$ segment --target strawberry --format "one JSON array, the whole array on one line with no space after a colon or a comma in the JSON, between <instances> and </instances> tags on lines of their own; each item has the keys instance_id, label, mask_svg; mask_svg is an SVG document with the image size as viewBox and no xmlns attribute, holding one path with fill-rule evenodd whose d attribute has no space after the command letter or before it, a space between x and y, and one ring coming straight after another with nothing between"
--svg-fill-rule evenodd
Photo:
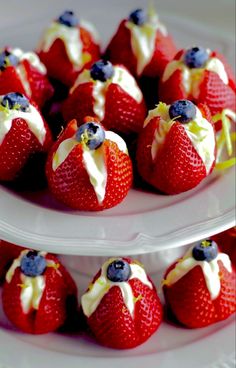
<instances>
[{"instance_id":1,"label":"strawberry","mask_svg":"<svg viewBox=\"0 0 236 368\"><path fill-rule=\"evenodd\" d=\"M187 50L182 49L177 54L174 59L167 64L162 77L159 87L159 94L160 100L167 103L171 103L177 99L188 99L197 104L202 103L208 106L212 115L220 114L225 108L236 112L235 95L235 80L233 74L224 57L220 54L214 51L206 50L199 47L195 47ZM217 130L221 129L221 124L218 124Z\"/></svg>"},{"instance_id":2,"label":"strawberry","mask_svg":"<svg viewBox=\"0 0 236 368\"><path fill-rule=\"evenodd\" d=\"M92 28L92 26L87 23L83 22L79 25L78 21L70 25L59 18L63 17L63 13L56 21L54 21L45 33L37 51L40 58L47 68L50 77L60 81L69 87L73 85L79 73L85 68L89 68L100 56L100 49L95 32ZM75 20L75 15L71 15ZM74 36L77 31L77 37ZM64 36L60 36L63 32Z\"/></svg>"},{"instance_id":3,"label":"strawberry","mask_svg":"<svg viewBox=\"0 0 236 368\"><path fill-rule=\"evenodd\" d=\"M148 117L145 122L145 126L139 136L137 147L137 160L138 170L143 179L156 188L167 194L177 194L191 189L198 185L213 169L215 162L215 136L213 127L210 120L209 111L205 105L198 108L188 100L177 100L170 106L160 103L155 110L151 110ZM202 154L204 149L205 143L208 148L206 156Z\"/></svg>"},{"instance_id":4,"label":"strawberry","mask_svg":"<svg viewBox=\"0 0 236 368\"><path fill-rule=\"evenodd\" d=\"M78 121L83 121L84 116L97 116L101 121L105 128L127 134L133 132L137 133L142 129L143 123L146 116L146 109L142 93L134 79L128 71L123 66L113 66L110 62L101 60L92 65L91 70L85 70L79 77L71 91L71 92L62 109L65 120L69 121L74 118Z\"/></svg>"},{"instance_id":5,"label":"strawberry","mask_svg":"<svg viewBox=\"0 0 236 368\"><path fill-rule=\"evenodd\" d=\"M31 52L25 53L20 49L16 49L6 48L2 53L2 63L5 59L5 63L0 72L0 95L15 91L22 93L35 102L39 107L43 107L46 101L52 97L54 90L47 78L45 66L40 62L37 55Z\"/></svg>"},{"instance_id":6,"label":"strawberry","mask_svg":"<svg viewBox=\"0 0 236 368\"><path fill-rule=\"evenodd\" d=\"M192 247L186 254L186 255L169 268L166 273L163 284L163 289L166 301L171 312L178 322L190 328L197 328L204 327L225 319L235 312L236 308L235 289L236 276L235 271L232 267L229 257L226 254L218 252L216 243L211 240L205 240Z\"/></svg>"},{"instance_id":7,"label":"strawberry","mask_svg":"<svg viewBox=\"0 0 236 368\"><path fill-rule=\"evenodd\" d=\"M220 248L223 252L228 254L234 266L236 267L236 227L234 227L218 234L215 235L211 238L218 244Z\"/></svg>"},{"instance_id":8,"label":"strawberry","mask_svg":"<svg viewBox=\"0 0 236 368\"><path fill-rule=\"evenodd\" d=\"M65 323L66 319L67 298L73 295L76 297L77 289L74 282L71 277L55 256L41 252L39 253L35 251L25 250L20 254L19 258L14 261L6 276L6 281L3 287L3 291L2 295L4 312L8 318L16 327L25 332L35 334L42 334L54 331L60 327Z\"/></svg>"},{"instance_id":9,"label":"strawberry","mask_svg":"<svg viewBox=\"0 0 236 368\"><path fill-rule=\"evenodd\" d=\"M176 52L176 48L172 39L168 34L164 26L160 23L156 13L153 9L147 13L142 9L138 9L130 14L129 19L122 20L117 31L111 40L106 51L106 56L111 62L125 65L134 76L139 77L143 76L155 78L162 75L164 69L167 63L172 60Z\"/></svg>"},{"instance_id":10,"label":"strawberry","mask_svg":"<svg viewBox=\"0 0 236 368\"><path fill-rule=\"evenodd\" d=\"M125 142L115 133L105 131L95 118L87 117L84 124L78 129L76 119L70 122L50 152L46 167L46 171L49 187L53 195L60 201L72 208L83 210L96 211L106 209L114 206L121 202L127 194L132 182L132 164L128 154Z\"/></svg>"},{"instance_id":11,"label":"strawberry","mask_svg":"<svg viewBox=\"0 0 236 368\"><path fill-rule=\"evenodd\" d=\"M18 256L22 250L22 248L11 243L1 240L0 241L0 285L5 275L13 260L18 257Z\"/></svg>"},{"instance_id":12,"label":"strawberry","mask_svg":"<svg viewBox=\"0 0 236 368\"><path fill-rule=\"evenodd\" d=\"M47 152L51 145L52 141L51 134L46 123L33 103L30 103L26 97L18 93L10 93L4 96L0 96L0 158L0 180L5 181L12 181L18 176L31 157L38 152Z\"/></svg>"},{"instance_id":13,"label":"strawberry","mask_svg":"<svg viewBox=\"0 0 236 368\"><path fill-rule=\"evenodd\" d=\"M109 347L119 349L126 349L133 348L145 342L158 328L162 319L162 307L154 285L150 279L146 274L142 266L134 261L126 258L118 258L109 260L104 264L90 285L87 291L82 297L81 301L82 309L89 327L98 342Z\"/></svg>"}]
</instances>

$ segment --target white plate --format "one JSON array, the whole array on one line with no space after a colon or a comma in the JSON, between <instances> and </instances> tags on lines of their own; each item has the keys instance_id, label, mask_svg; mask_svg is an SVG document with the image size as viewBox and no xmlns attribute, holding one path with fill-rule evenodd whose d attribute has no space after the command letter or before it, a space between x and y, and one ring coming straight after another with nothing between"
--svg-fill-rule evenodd
<instances>
[{"instance_id":1,"label":"white plate","mask_svg":"<svg viewBox=\"0 0 236 368\"><path fill-rule=\"evenodd\" d=\"M232 169L219 176L213 175L194 190L175 196L167 196L132 190L122 204L112 209L97 213L74 212L64 208L57 203L46 193L22 197L16 195L0 186L0 238L11 241L17 244L58 253L84 255L100 255L137 254L153 252L163 249L171 248L190 243L226 229L234 225L235 219L235 171ZM0 45L8 44L22 47L26 50L35 47L44 26L64 8L83 9L83 16L93 21L97 26L103 40L107 40L121 18L138 5L147 3L133 0L129 3L123 0L118 2L105 0L101 2L98 10L91 1L84 1L57 2L56 6L49 4L46 0L42 0L30 14L26 10L27 2L20 5L22 16L18 17L17 12L12 12L12 1L4 6L6 16L0 27L4 27L4 32L0 32ZM195 21L188 15L188 5L186 1L181 0L177 6L160 1L159 7L165 21L180 47L189 46L197 43L223 52L233 65L234 50L233 37L225 31L230 31L233 8L233 1L224 2L225 21L224 31L216 33L210 28L197 22L201 5L208 11L209 21L219 24L222 20L220 1L200 1L197 5L191 4L192 10L196 17ZM13 4L17 7L18 2L13 0Z\"/></svg>"},{"instance_id":2,"label":"white plate","mask_svg":"<svg viewBox=\"0 0 236 368\"><path fill-rule=\"evenodd\" d=\"M85 335L69 336L70 335L51 334L40 336L33 336L20 333L14 329L4 318L0 308L0 368L49 368L53 367L58 368L80 368L84 367L91 368L102 368L106 367L119 368L122 366L132 368L142 368L145 366L149 368L171 368L175 367L182 368L235 368L235 362L234 354L235 344L235 321L234 317L222 322L206 328L195 330L191 330L180 327L164 322L159 329L146 343L139 347L131 350L123 351L119 351L102 347L96 344L92 339ZM85 290L90 280L76 273L75 278L77 281L81 291ZM157 285L161 277L158 275L152 278Z\"/></svg>"}]
</instances>

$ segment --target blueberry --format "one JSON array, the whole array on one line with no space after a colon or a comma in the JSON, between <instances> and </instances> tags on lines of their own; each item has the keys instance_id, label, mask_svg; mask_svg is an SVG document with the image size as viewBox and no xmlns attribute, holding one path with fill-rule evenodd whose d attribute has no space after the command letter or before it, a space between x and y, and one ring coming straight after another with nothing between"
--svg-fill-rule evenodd
<instances>
[{"instance_id":1,"label":"blueberry","mask_svg":"<svg viewBox=\"0 0 236 368\"><path fill-rule=\"evenodd\" d=\"M113 66L110 61L104 60L99 60L93 64L90 70L90 74L92 79L94 80L98 80L102 82L106 82L109 79L114 75L114 70Z\"/></svg>"},{"instance_id":2,"label":"blueberry","mask_svg":"<svg viewBox=\"0 0 236 368\"><path fill-rule=\"evenodd\" d=\"M119 282L128 281L131 275L131 269L129 263L123 260L116 260L109 264L109 265L107 269L107 277L110 281L115 282Z\"/></svg>"},{"instance_id":3,"label":"blueberry","mask_svg":"<svg viewBox=\"0 0 236 368\"><path fill-rule=\"evenodd\" d=\"M98 124L94 122L88 122L80 126L76 134L76 137L79 142L82 142L86 144L89 149L94 150L100 147L104 141L105 139L105 132L103 128Z\"/></svg>"},{"instance_id":4,"label":"blueberry","mask_svg":"<svg viewBox=\"0 0 236 368\"><path fill-rule=\"evenodd\" d=\"M22 94L18 92L13 92L6 94L3 98L1 104L3 104L1 105L11 110L13 109L18 110L25 112L27 112L29 108L29 100Z\"/></svg>"},{"instance_id":5,"label":"blueberry","mask_svg":"<svg viewBox=\"0 0 236 368\"><path fill-rule=\"evenodd\" d=\"M177 120L182 123L184 124L189 122L195 118L196 117L196 113L197 111L195 106L191 101L187 100L177 100L170 105L169 112L170 118L173 119Z\"/></svg>"},{"instance_id":6,"label":"blueberry","mask_svg":"<svg viewBox=\"0 0 236 368\"><path fill-rule=\"evenodd\" d=\"M35 277L43 274L47 266L45 258L43 256L39 255L37 251L29 251L21 260L21 265L20 263L21 270L25 276Z\"/></svg>"},{"instance_id":7,"label":"blueberry","mask_svg":"<svg viewBox=\"0 0 236 368\"><path fill-rule=\"evenodd\" d=\"M189 49L185 52L184 59L184 63L190 68L200 68L204 67L206 63L209 58L209 55L205 49L201 47L194 47L190 49Z\"/></svg>"},{"instance_id":8,"label":"blueberry","mask_svg":"<svg viewBox=\"0 0 236 368\"><path fill-rule=\"evenodd\" d=\"M9 66L16 66L19 62L19 61L18 57L13 54L11 54L8 50L4 50L6 51L1 52L0 57L0 71L2 71Z\"/></svg>"},{"instance_id":9,"label":"blueberry","mask_svg":"<svg viewBox=\"0 0 236 368\"><path fill-rule=\"evenodd\" d=\"M74 27L78 26L79 23L78 19L75 15L73 11L65 11L64 13L60 15L57 21L59 23L64 25L68 27Z\"/></svg>"},{"instance_id":10,"label":"blueberry","mask_svg":"<svg viewBox=\"0 0 236 368\"><path fill-rule=\"evenodd\" d=\"M212 240L208 239L202 241L194 247L192 251L192 255L195 260L202 261L207 261L209 262L216 258L218 253L218 249L217 244Z\"/></svg>"},{"instance_id":11,"label":"blueberry","mask_svg":"<svg viewBox=\"0 0 236 368\"><path fill-rule=\"evenodd\" d=\"M129 21L133 22L135 24L140 26L147 22L147 14L145 10L141 9L137 9L130 13L129 17Z\"/></svg>"}]
</instances>

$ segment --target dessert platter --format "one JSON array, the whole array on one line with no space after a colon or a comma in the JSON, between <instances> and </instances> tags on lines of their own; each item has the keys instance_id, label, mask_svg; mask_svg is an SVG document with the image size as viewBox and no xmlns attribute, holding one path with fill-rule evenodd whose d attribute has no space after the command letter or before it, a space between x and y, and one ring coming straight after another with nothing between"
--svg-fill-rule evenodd
<instances>
[{"instance_id":1,"label":"dessert platter","mask_svg":"<svg viewBox=\"0 0 236 368\"><path fill-rule=\"evenodd\" d=\"M10 4L6 4L6 14L0 31L0 368L75 367L101 367L107 363L115 368L127 363L130 367L171 367L175 364L182 367L233 367L235 363L235 241L236 237L235 218L235 83L232 68L235 64L235 48L233 35L234 1L213 0L201 1L191 6L184 0L174 4L163 2L114 1L102 0L96 10L92 1L60 1L53 5L42 0L30 14L22 3L21 18L11 14Z\"/></svg>"}]
</instances>

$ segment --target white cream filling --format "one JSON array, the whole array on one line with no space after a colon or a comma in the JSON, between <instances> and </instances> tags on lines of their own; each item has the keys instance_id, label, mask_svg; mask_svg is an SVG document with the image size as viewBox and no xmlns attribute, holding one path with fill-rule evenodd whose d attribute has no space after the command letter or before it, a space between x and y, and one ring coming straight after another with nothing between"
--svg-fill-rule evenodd
<instances>
[{"instance_id":1,"label":"white cream filling","mask_svg":"<svg viewBox=\"0 0 236 368\"><path fill-rule=\"evenodd\" d=\"M45 75L47 71L46 72L46 68L44 65L40 60L38 56L38 55L33 52L24 52L20 49L18 48L14 48L16 49L10 49L9 51L18 58L20 62L26 60L36 69L40 72L40 73Z\"/></svg>"},{"instance_id":2,"label":"white cream filling","mask_svg":"<svg viewBox=\"0 0 236 368\"><path fill-rule=\"evenodd\" d=\"M120 288L125 305L133 318L134 318L135 303L138 298L135 298L131 287L128 282L113 282L108 279L106 275L108 266L114 259L110 259L102 265L101 275L91 286L87 292L83 295L81 299L81 303L84 314L88 317L92 315L99 305L101 301L104 296L112 287L116 286ZM144 269L140 265L133 263L130 264L131 271L131 275L129 280L133 279L137 279L141 281L145 285L152 289L154 288L151 283L148 279Z\"/></svg>"},{"instance_id":3,"label":"white cream filling","mask_svg":"<svg viewBox=\"0 0 236 368\"><path fill-rule=\"evenodd\" d=\"M75 67L80 68L83 64L83 55L82 51L83 47L80 37L80 32L79 27L69 27L64 25L57 22L52 22L48 29L46 30L42 40L38 48L39 52L40 51L48 52L52 45L57 39L61 39L63 41L68 57L71 62Z\"/></svg>"},{"instance_id":4,"label":"white cream filling","mask_svg":"<svg viewBox=\"0 0 236 368\"><path fill-rule=\"evenodd\" d=\"M167 32L165 26L160 23L158 16L155 12L151 11L148 17L148 22L140 26L135 24L130 21L126 21L125 26L130 30L131 36L131 44L132 50L136 58L137 62L137 74L140 75L151 60L155 51L155 47L156 33L158 30L165 36L167 36Z\"/></svg>"},{"instance_id":5,"label":"white cream filling","mask_svg":"<svg viewBox=\"0 0 236 368\"><path fill-rule=\"evenodd\" d=\"M20 276L22 284L18 286L22 288L21 289L20 298L23 311L26 315L31 309L38 310L42 296L46 285L45 280L45 276L42 275L34 277L25 276L22 272ZM16 270L20 266L22 258L28 253L28 250L23 250L18 258L14 260L6 275L6 283L10 283L13 277ZM38 254L45 257L47 253L41 252ZM52 261L48 261L48 263L52 264Z\"/></svg>"},{"instance_id":6,"label":"white cream filling","mask_svg":"<svg viewBox=\"0 0 236 368\"><path fill-rule=\"evenodd\" d=\"M99 203L101 204L105 197L106 192L107 176L107 171L104 154L103 145L95 150L91 150L83 146L83 158L84 166L89 176L90 182L92 185L96 194ZM52 164L53 171L56 171L59 166L64 162L70 153L76 145L81 144L73 137L62 141L58 148L53 157ZM114 132L109 131L105 131L105 138L115 142L120 150L128 155L128 152L126 144L122 138Z\"/></svg>"},{"instance_id":7,"label":"white cream filling","mask_svg":"<svg viewBox=\"0 0 236 368\"><path fill-rule=\"evenodd\" d=\"M215 159L215 137L214 130L212 124L205 119L202 115L199 109L196 106L196 118L188 123L182 125L194 147L201 158L205 166L207 174L210 172L213 163ZM153 161L155 160L158 151L164 142L167 134L172 126L176 122L170 119L169 112L169 106L165 105L164 103L160 103L156 109L150 111L148 116L145 121L144 126L146 126L150 121L152 119L156 117L161 117L156 130L155 129L154 137L151 148L151 153Z\"/></svg>"},{"instance_id":8,"label":"white cream filling","mask_svg":"<svg viewBox=\"0 0 236 368\"><path fill-rule=\"evenodd\" d=\"M19 118L24 119L28 125L28 126L31 131L37 138L41 145L43 145L45 140L46 132L43 119L38 111L34 106L30 104L29 107L29 111L25 112L17 110L11 109L13 110L1 108L0 111L0 144L2 143L5 137L10 130L11 129L13 120ZM0 96L0 105L2 100L4 96Z\"/></svg>"},{"instance_id":9,"label":"white cream filling","mask_svg":"<svg viewBox=\"0 0 236 368\"><path fill-rule=\"evenodd\" d=\"M191 94L194 98L198 98L200 91L200 86L203 76L204 71L207 70L216 73L226 86L229 82L229 80L225 68L223 64L219 59L215 58L210 58L207 62L204 68L190 68L184 64L182 57L180 60L174 60L167 64L162 79L163 82L166 82L173 74L176 70L180 70L182 77L182 81L184 89L187 94ZM210 50L207 51L210 52Z\"/></svg>"},{"instance_id":10,"label":"white cream filling","mask_svg":"<svg viewBox=\"0 0 236 368\"><path fill-rule=\"evenodd\" d=\"M210 294L212 300L216 299L220 293L221 285L220 278L218 261L221 261L228 272L232 272L231 262L227 254L219 253L215 259L209 262L205 261L198 261L194 259L192 253L193 246L180 261L176 264L175 268L170 271L164 281L164 284L171 286L183 277L196 266L200 266L202 270L206 283L207 288Z\"/></svg>"},{"instance_id":11,"label":"white cream filling","mask_svg":"<svg viewBox=\"0 0 236 368\"><path fill-rule=\"evenodd\" d=\"M138 86L136 81L132 75L124 68L120 66L114 66L114 75L109 79L105 83L98 80L95 81L91 78L89 70L84 70L78 77L76 81L70 91L71 95L75 89L80 85L86 83L93 82L93 88L92 95L94 99L93 111L100 120L103 120L105 115L105 111L106 93L110 85L114 83L120 86L123 90L125 92L140 104L143 98L141 90Z\"/></svg>"},{"instance_id":12,"label":"white cream filling","mask_svg":"<svg viewBox=\"0 0 236 368\"><path fill-rule=\"evenodd\" d=\"M25 92L28 97L31 97L32 93L28 78L25 70L24 65L19 64L15 69L17 73L24 88Z\"/></svg>"},{"instance_id":13,"label":"white cream filling","mask_svg":"<svg viewBox=\"0 0 236 368\"><path fill-rule=\"evenodd\" d=\"M94 42L98 45L100 42L100 37L96 28L95 28L93 24L83 19L81 19L80 22L81 27L85 29L89 32L92 37Z\"/></svg>"}]
</instances>

